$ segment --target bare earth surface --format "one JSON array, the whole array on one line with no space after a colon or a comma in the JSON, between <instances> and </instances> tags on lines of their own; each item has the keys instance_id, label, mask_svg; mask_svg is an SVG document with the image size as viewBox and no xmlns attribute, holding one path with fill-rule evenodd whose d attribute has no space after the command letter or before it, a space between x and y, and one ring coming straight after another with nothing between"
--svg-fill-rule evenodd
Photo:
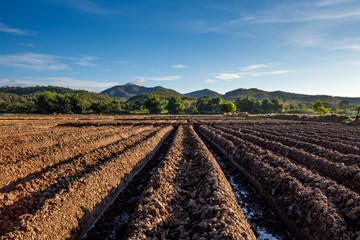
<instances>
[{"instance_id":1,"label":"bare earth surface","mask_svg":"<svg viewBox=\"0 0 360 240\"><path fill-rule=\"evenodd\" d=\"M333 123L306 122L281 120L249 120L233 118L197 116L0 116L0 239L77 239L84 237L91 239L92 233L110 213L112 204L124 200L123 196L129 197L129 207L111 217L122 222L121 232L114 233L115 226L108 225L103 229L104 239L322 239L360 239L360 127ZM245 180L250 190L241 190ZM254 203L263 202L261 207L251 208ZM272 235L272 229L275 222L277 235ZM255 197L246 197L253 191ZM253 200L257 196L261 201ZM257 211L248 209L266 209ZM221 153L222 159L215 152Z\"/></svg>"}]
</instances>

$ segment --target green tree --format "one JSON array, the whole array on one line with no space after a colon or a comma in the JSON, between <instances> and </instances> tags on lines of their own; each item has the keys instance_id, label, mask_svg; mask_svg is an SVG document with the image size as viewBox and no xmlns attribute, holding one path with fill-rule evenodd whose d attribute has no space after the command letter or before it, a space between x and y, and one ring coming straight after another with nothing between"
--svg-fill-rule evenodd
<instances>
[{"instance_id":1,"label":"green tree","mask_svg":"<svg viewBox=\"0 0 360 240\"><path fill-rule=\"evenodd\" d=\"M55 92L45 91L43 93L39 94L39 95L37 98L35 104L36 102L37 111L41 113L51 113L56 112L58 105L58 100L57 95Z\"/></svg>"},{"instance_id":2,"label":"green tree","mask_svg":"<svg viewBox=\"0 0 360 240\"><path fill-rule=\"evenodd\" d=\"M236 107L234 103L230 102L225 102L220 104L220 109L222 112L227 113L236 111Z\"/></svg>"},{"instance_id":3,"label":"green tree","mask_svg":"<svg viewBox=\"0 0 360 240\"><path fill-rule=\"evenodd\" d=\"M149 95L144 103L145 108L147 108L151 114L161 114L162 110L163 110L162 103L158 96L156 95Z\"/></svg>"},{"instance_id":4,"label":"green tree","mask_svg":"<svg viewBox=\"0 0 360 240\"><path fill-rule=\"evenodd\" d=\"M346 100L342 100L341 102L340 100L339 107L342 109L349 109L351 105L350 106L350 101Z\"/></svg>"},{"instance_id":5,"label":"green tree","mask_svg":"<svg viewBox=\"0 0 360 240\"><path fill-rule=\"evenodd\" d=\"M90 109L97 113L107 113L109 110L109 106L108 102L102 101L96 101L91 104Z\"/></svg>"},{"instance_id":6,"label":"green tree","mask_svg":"<svg viewBox=\"0 0 360 240\"><path fill-rule=\"evenodd\" d=\"M269 99L264 99L261 104L261 108L263 113L271 113L273 110L273 106L272 102L269 101Z\"/></svg>"},{"instance_id":7,"label":"green tree","mask_svg":"<svg viewBox=\"0 0 360 240\"><path fill-rule=\"evenodd\" d=\"M200 114L205 114L210 113L211 110L209 108L209 103L211 100L212 99L208 96L202 96L202 97L197 99L196 105L197 109Z\"/></svg>"},{"instance_id":8,"label":"green tree","mask_svg":"<svg viewBox=\"0 0 360 240\"><path fill-rule=\"evenodd\" d=\"M90 103L86 100L87 99L79 94L72 94L70 98L72 108L72 112L75 113L83 113L90 107Z\"/></svg>"},{"instance_id":9,"label":"green tree","mask_svg":"<svg viewBox=\"0 0 360 240\"><path fill-rule=\"evenodd\" d=\"M262 109L261 108L261 104L260 100L248 96L243 98L238 98L235 103L238 110L238 111L242 112L255 113L261 113Z\"/></svg>"},{"instance_id":10,"label":"green tree","mask_svg":"<svg viewBox=\"0 0 360 240\"><path fill-rule=\"evenodd\" d=\"M317 112L321 114L327 113L330 111L323 106L323 102L320 100L317 101L313 102L313 107L315 110Z\"/></svg>"},{"instance_id":11,"label":"green tree","mask_svg":"<svg viewBox=\"0 0 360 240\"><path fill-rule=\"evenodd\" d=\"M166 107L170 114L183 114L185 109L185 107L184 103L180 98L173 96L171 97L170 97L169 101Z\"/></svg>"},{"instance_id":12,"label":"green tree","mask_svg":"<svg viewBox=\"0 0 360 240\"><path fill-rule=\"evenodd\" d=\"M272 106L273 113L274 112L279 113L284 111L284 103L283 103L281 98L275 97L276 98L271 100Z\"/></svg>"}]
</instances>

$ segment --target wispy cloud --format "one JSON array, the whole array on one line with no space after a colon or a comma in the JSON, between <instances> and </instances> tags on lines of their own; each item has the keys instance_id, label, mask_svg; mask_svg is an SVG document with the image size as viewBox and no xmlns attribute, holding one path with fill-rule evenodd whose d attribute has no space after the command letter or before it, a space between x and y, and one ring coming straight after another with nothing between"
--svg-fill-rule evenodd
<instances>
[{"instance_id":1,"label":"wispy cloud","mask_svg":"<svg viewBox=\"0 0 360 240\"><path fill-rule=\"evenodd\" d=\"M144 77L140 77L133 81L132 83L137 84L143 84L149 80L156 81L175 81L180 79L184 77L180 76L170 76L154 77L148 77L142 76Z\"/></svg>"},{"instance_id":2,"label":"wispy cloud","mask_svg":"<svg viewBox=\"0 0 360 240\"><path fill-rule=\"evenodd\" d=\"M216 76L214 78L222 80L226 80L239 79L241 78L240 74L234 73L221 73Z\"/></svg>"},{"instance_id":3,"label":"wispy cloud","mask_svg":"<svg viewBox=\"0 0 360 240\"><path fill-rule=\"evenodd\" d=\"M131 83L138 84L144 84L147 80L147 78L146 77L142 77L138 79L137 79Z\"/></svg>"},{"instance_id":4,"label":"wispy cloud","mask_svg":"<svg viewBox=\"0 0 360 240\"><path fill-rule=\"evenodd\" d=\"M32 53L28 53L9 55L0 55L0 65L2 65L12 67L22 68L30 70L38 71L49 70L63 70L69 67L65 64L63 64L58 61L61 57L56 56L52 55Z\"/></svg>"},{"instance_id":5,"label":"wispy cloud","mask_svg":"<svg viewBox=\"0 0 360 240\"><path fill-rule=\"evenodd\" d=\"M173 81L183 78L182 76L164 76L162 77L148 77L147 79L155 81Z\"/></svg>"},{"instance_id":6,"label":"wispy cloud","mask_svg":"<svg viewBox=\"0 0 360 240\"><path fill-rule=\"evenodd\" d=\"M3 78L0 78L0 86L22 86L20 87L34 86L38 84L36 81L32 81L19 79Z\"/></svg>"},{"instance_id":7,"label":"wispy cloud","mask_svg":"<svg viewBox=\"0 0 360 240\"><path fill-rule=\"evenodd\" d=\"M206 79L205 82L210 83L218 82L220 80L227 81L231 81L235 79L243 79L267 75L271 75L284 74L290 72L289 70L283 70L263 71L259 71L259 69L263 68L267 68L271 67L271 65L265 64L252 64L254 65L250 65L243 67L239 68L242 70L239 72L233 72L211 73L207 74L214 76L210 79Z\"/></svg>"},{"instance_id":8,"label":"wispy cloud","mask_svg":"<svg viewBox=\"0 0 360 240\"><path fill-rule=\"evenodd\" d=\"M5 24L0 22L0 32L2 32L14 35L35 35L38 33L35 31L29 30L25 30L11 27Z\"/></svg>"},{"instance_id":9,"label":"wispy cloud","mask_svg":"<svg viewBox=\"0 0 360 240\"><path fill-rule=\"evenodd\" d=\"M360 50L360 44L355 44L351 45L344 45L337 48L339 49L343 49L356 50Z\"/></svg>"},{"instance_id":10,"label":"wispy cloud","mask_svg":"<svg viewBox=\"0 0 360 240\"><path fill-rule=\"evenodd\" d=\"M318 2L317 3L316 1L315 6L321 7L325 7L341 4L355 1L353 0L323 0Z\"/></svg>"},{"instance_id":11,"label":"wispy cloud","mask_svg":"<svg viewBox=\"0 0 360 240\"><path fill-rule=\"evenodd\" d=\"M75 64L82 66L91 67L96 67L97 65L91 62L99 58L92 56L81 56L83 57L75 58L68 58L75 61Z\"/></svg>"},{"instance_id":12,"label":"wispy cloud","mask_svg":"<svg viewBox=\"0 0 360 240\"><path fill-rule=\"evenodd\" d=\"M291 71L285 70L280 70L276 71L262 72L251 73L250 75L255 77L260 76L267 75L271 75L284 74L289 72Z\"/></svg>"},{"instance_id":13,"label":"wispy cloud","mask_svg":"<svg viewBox=\"0 0 360 240\"><path fill-rule=\"evenodd\" d=\"M118 12L110 9L108 9L100 5L93 1L89 0L54 0L55 2L81 10L81 11L93 14L104 15L111 14L115 14Z\"/></svg>"},{"instance_id":14,"label":"wispy cloud","mask_svg":"<svg viewBox=\"0 0 360 240\"><path fill-rule=\"evenodd\" d=\"M248 71L257 69L267 67L271 66L270 65L262 64L256 64L247 66L241 68L242 71Z\"/></svg>"},{"instance_id":15,"label":"wispy cloud","mask_svg":"<svg viewBox=\"0 0 360 240\"><path fill-rule=\"evenodd\" d=\"M107 82L97 81L81 80L68 77L45 77L41 78L25 78L32 81L29 82L36 82L36 84L45 85L59 86L64 87L68 87L76 89L82 89L95 90L108 88L113 86L117 84L116 82Z\"/></svg>"},{"instance_id":16,"label":"wispy cloud","mask_svg":"<svg viewBox=\"0 0 360 240\"><path fill-rule=\"evenodd\" d=\"M187 68L189 67L183 64L175 64L177 65L173 65L172 68Z\"/></svg>"},{"instance_id":17,"label":"wispy cloud","mask_svg":"<svg viewBox=\"0 0 360 240\"><path fill-rule=\"evenodd\" d=\"M207 83L211 83L220 82L218 80L212 79L205 79L205 82Z\"/></svg>"},{"instance_id":18,"label":"wispy cloud","mask_svg":"<svg viewBox=\"0 0 360 240\"><path fill-rule=\"evenodd\" d=\"M0 55L0 65L20 68L37 71L54 70L63 70L68 68L69 64L74 64L87 67L95 67L99 66L91 62L99 58L92 56L70 57L57 56L47 54L43 54L28 52L26 53L15 54L9 55Z\"/></svg>"},{"instance_id":19,"label":"wispy cloud","mask_svg":"<svg viewBox=\"0 0 360 240\"><path fill-rule=\"evenodd\" d=\"M121 64L136 64L134 62L130 61L115 61L117 60L113 61L114 63Z\"/></svg>"},{"instance_id":20,"label":"wispy cloud","mask_svg":"<svg viewBox=\"0 0 360 240\"><path fill-rule=\"evenodd\" d=\"M19 45L28 47L33 48L37 47L33 44L31 43L19 43Z\"/></svg>"}]
</instances>

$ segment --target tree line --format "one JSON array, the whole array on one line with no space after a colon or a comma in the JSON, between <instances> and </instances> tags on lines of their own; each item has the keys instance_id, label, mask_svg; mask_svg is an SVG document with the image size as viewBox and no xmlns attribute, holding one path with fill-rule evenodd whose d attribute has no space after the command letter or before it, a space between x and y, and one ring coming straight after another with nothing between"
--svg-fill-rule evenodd
<instances>
[{"instance_id":1,"label":"tree line","mask_svg":"<svg viewBox=\"0 0 360 240\"><path fill-rule=\"evenodd\" d=\"M114 98L84 91L72 92L66 92L45 91L29 94L31 95L19 95L12 93L6 93L0 92L0 113L35 113L50 114L55 113L68 114L72 113L81 114L101 113L106 114L145 113L158 114L164 113L175 114L218 114L234 112L247 112L250 114L257 114L280 113L284 112L293 113L300 113L307 112L312 113L316 112L322 114L329 112L338 112L338 107L345 113L357 110L356 106L347 101L341 101L338 105L325 103L320 100L312 103L296 102L285 102L280 98L259 100L252 97L239 98L234 101L225 101L220 97L213 98L206 96L196 99L183 99L179 96L171 96L152 94L146 94L136 98L126 101L119 98Z\"/></svg>"}]
</instances>

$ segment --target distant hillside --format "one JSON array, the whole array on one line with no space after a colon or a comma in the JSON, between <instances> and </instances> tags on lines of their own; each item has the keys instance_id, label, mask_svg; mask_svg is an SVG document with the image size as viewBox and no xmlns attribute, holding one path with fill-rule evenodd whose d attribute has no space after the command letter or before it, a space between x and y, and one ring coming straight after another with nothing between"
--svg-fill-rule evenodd
<instances>
[{"instance_id":1,"label":"distant hillside","mask_svg":"<svg viewBox=\"0 0 360 240\"><path fill-rule=\"evenodd\" d=\"M240 97L243 98L247 96L262 100L265 99L272 99L276 97L280 97L286 101L297 101L312 102L318 100L331 103L337 103L343 100L347 100L351 103L360 103L360 98L340 97L335 97L327 95L311 95L292 93L280 91L276 91L270 92L265 91L254 88L248 89L244 89L240 88L226 93L222 97L226 100L235 100Z\"/></svg>"},{"instance_id":2,"label":"distant hillside","mask_svg":"<svg viewBox=\"0 0 360 240\"><path fill-rule=\"evenodd\" d=\"M46 86L24 87L12 87L6 86L4 87L0 87L0 101L6 101L12 103L20 102L33 101L37 96L45 91L55 92L59 94L64 94L68 93L73 94L79 94L82 98L91 100L92 101L109 101L113 98L97 93L91 92L84 90L76 90L68 88L59 87L53 86Z\"/></svg>"},{"instance_id":3,"label":"distant hillside","mask_svg":"<svg viewBox=\"0 0 360 240\"><path fill-rule=\"evenodd\" d=\"M176 92L176 91L159 86L154 87L150 88L142 86L139 86L135 84L127 83L129 84L115 86L105 90L100 93L111 97L119 97L127 99L137 95L142 94L154 92L170 92L180 94Z\"/></svg>"},{"instance_id":4,"label":"distant hillside","mask_svg":"<svg viewBox=\"0 0 360 240\"><path fill-rule=\"evenodd\" d=\"M75 90L68 88L52 86L45 86L25 87L12 87L6 86L4 87L0 87L0 93L9 93L18 95L22 96L23 95L27 95L34 94L38 92L50 91L62 94L67 93L78 93L86 90Z\"/></svg>"},{"instance_id":5,"label":"distant hillside","mask_svg":"<svg viewBox=\"0 0 360 240\"><path fill-rule=\"evenodd\" d=\"M214 91L207 89L202 89L204 90L200 90L192 92L185 94L184 95L192 97L199 98L203 96L209 96L213 98L215 97L219 97L222 96L222 95Z\"/></svg>"},{"instance_id":6,"label":"distant hillside","mask_svg":"<svg viewBox=\"0 0 360 240\"><path fill-rule=\"evenodd\" d=\"M155 94L162 100L167 100L171 97L173 96L181 98L183 100L196 100L196 98L188 96L175 92L150 92L152 93L148 93L140 94L132 97L127 101L133 101L140 98L148 98L146 97L150 94Z\"/></svg>"}]
</instances>

